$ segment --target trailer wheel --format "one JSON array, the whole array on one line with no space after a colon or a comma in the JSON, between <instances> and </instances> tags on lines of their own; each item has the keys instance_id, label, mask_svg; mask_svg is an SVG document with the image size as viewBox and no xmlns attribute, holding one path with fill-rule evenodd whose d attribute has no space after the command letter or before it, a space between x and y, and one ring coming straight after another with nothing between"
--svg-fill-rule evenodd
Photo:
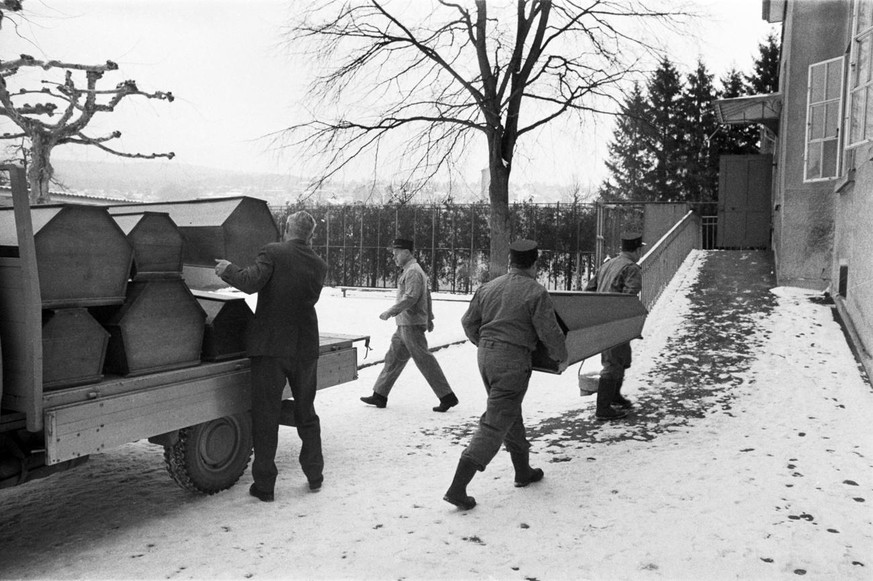
<instances>
[{"instance_id":1,"label":"trailer wheel","mask_svg":"<svg viewBox=\"0 0 873 581\"><path fill-rule=\"evenodd\" d=\"M252 455L252 434L250 414L246 413L217 419L179 430L179 438L173 445L164 447L164 457L167 470L175 482L184 489L196 493L213 494L229 488L234 485L245 471Z\"/></svg>"}]
</instances>

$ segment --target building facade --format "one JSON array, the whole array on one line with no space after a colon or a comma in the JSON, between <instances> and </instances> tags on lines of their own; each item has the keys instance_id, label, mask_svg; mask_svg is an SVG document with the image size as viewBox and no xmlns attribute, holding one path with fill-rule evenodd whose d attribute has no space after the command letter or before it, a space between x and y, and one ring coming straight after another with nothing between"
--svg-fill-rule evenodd
<instances>
[{"instance_id":1,"label":"building facade","mask_svg":"<svg viewBox=\"0 0 873 581\"><path fill-rule=\"evenodd\" d=\"M873 0L763 0L763 18L782 25L779 95L759 96L760 100L778 101L778 121L772 134L775 144L773 175L772 240L779 284L828 291L834 299L858 355L870 374L873 370L873 178Z\"/></svg>"}]
</instances>

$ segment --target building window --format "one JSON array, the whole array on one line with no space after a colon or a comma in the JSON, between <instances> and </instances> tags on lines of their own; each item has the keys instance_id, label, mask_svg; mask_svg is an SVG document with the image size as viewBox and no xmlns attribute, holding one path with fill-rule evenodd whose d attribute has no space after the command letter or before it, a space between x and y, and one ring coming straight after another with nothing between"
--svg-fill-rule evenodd
<instances>
[{"instance_id":1,"label":"building window","mask_svg":"<svg viewBox=\"0 0 873 581\"><path fill-rule=\"evenodd\" d=\"M853 40L851 46L851 69L849 83L850 100L848 120L848 132L846 146L853 147L873 139L873 82L871 60L871 49L873 49L873 3L869 0L860 0L856 6L853 24Z\"/></svg>"},{"instance_id":2,"label":"building window","mask_svg":"<svg viewBox=\"0 0 873 581\"><path fill-rule=\"evenodd\" d=\"M843 58L839 57L813 64L809 68L807 110L807 125L804 181L813 181L837 177L839 148L838 143L843 65Z\"/></svg>"}]
</instances>

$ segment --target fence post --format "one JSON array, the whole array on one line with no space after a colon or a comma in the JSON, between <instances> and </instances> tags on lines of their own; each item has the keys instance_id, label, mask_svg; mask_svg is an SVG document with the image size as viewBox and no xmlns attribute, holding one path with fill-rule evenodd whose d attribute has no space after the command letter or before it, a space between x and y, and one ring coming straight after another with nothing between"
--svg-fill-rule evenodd
<instances>
[{"instance_id":1,"label":"fence post","mask_svg":"<svg viewBox=\"0 0 873 581\"><path fill-rule=\"evenodd\" d=\"M473 262L475 243L475 205L471 205L471 238L470 255L468 273L468 293L472 288L472 279L474 275L474 269Z\"/></svg>"},{"instance_id":2,"label":"fence post","mask_svg":"<svg viewBox=\"0 0 873 581\"><path fill-rule=\"evenodd\" d=\"M364 279L364 206L360 206L360 240L358 262L358 283L363 285Z\"/></svg>"},{"instance_id":3,"label":"fence post","mask_svg":"<svg viewBox=\"0 0 873 581\"><path fill-rule=\"evenodd\" d=\"M455 211L455 207L453 203L450 207L451 215L451 239L450 244L452 260L451 258L452 272L452 292L456 292L457 258L455 248L455 236L456 232Z\"/></svg>"},{"instance_id":4,"label":"fence post","mask_svg":"<svg viewBox=\"0 0 873 581\"><path fill-rule=\"evenodd\" d=\"M347 261L346 218L346 206L342 205L342 228L341 232L342 238L342 266L343 274L342 278L344 286L348 285L347 272L347 267L348 259Z\"/></svg>"},{"instance_id":5,"label":"fence post","mask_svg":"<svg viewBox=\"0 0 873 581\"><path fill-rule=\"evenodd\" d=\"M326 224L325 247L325 262L329 265L331 264L330 259L330 248L329 244L330 238L330 222L331 214L329 208L326 214Z\"/></svg>"}]
</instances>

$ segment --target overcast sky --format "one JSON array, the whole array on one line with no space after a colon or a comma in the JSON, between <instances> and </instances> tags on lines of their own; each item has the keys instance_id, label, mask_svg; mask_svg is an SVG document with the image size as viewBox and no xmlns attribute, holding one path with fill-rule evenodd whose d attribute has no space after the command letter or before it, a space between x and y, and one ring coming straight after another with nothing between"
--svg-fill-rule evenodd
<instances>
[{"instance_id":1,"label":"overcast sky","mask_svg":"<svg viewBox=\"0 0 873 581\"><path fill-rule=\"evenodd\" d=\"M281 25L287 22L295 1L265 0L25 0L30 21L20 28L17 39L8 24L3 28L0 58L7 60L21 54L92 64L112 60L119 64L119 71L107 76L107 87L126 79L135 79L142 90L173 91L175 103L129 99L116 116L104 116L102 129L123 131L119 146L127 151L154 152L175 151L177 162L248 171L272 171L295 174L307 173L305 160L284 158L267 150L266 141L257 139L299 118L306 82L306 64L287 56L281 48ZM732 66L749 72L758 45L772 27L761 19L761 0L699 0L689 3L712 16L693 26L697 37L688 36L671 42L671 57L686 73L701 57L717 78ZM606 118L567 135L561 123L553 124L528 141L516 161L513 179L589 184L602 180L605 146L611 136L611 122ZM98 151L71 146L55 151L58 157L82 156L94 160L106 159ZM469 179L477 179L483 160L471 159L461 169Z\"/></svg>"}]
</instances>

